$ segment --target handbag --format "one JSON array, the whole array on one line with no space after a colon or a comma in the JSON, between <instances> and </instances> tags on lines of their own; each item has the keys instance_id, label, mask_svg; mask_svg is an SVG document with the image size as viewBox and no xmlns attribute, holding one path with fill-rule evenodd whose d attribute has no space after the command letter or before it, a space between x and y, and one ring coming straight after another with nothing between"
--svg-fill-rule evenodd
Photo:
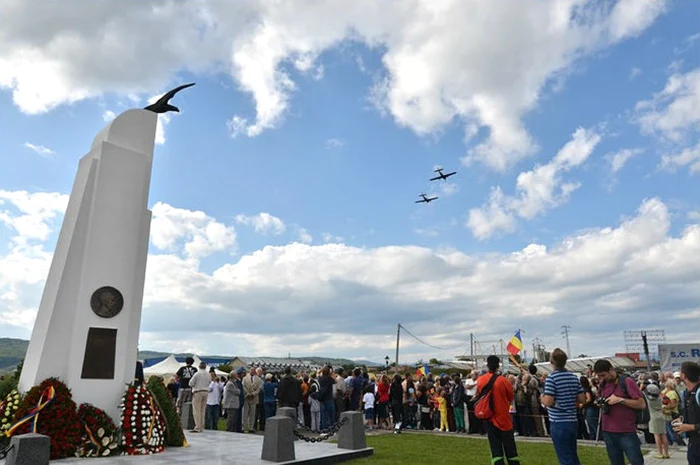
<instances>
[{"instance_id":1,"label":"handbag","mask_svg":"<svg viewBox=\"0 0 700 465\"><path fill-rule=\"evenodd\" d=\"M487 420L493 417L494 413L494 403L492 395L492 389L498 376L500 376L495 372L492 377L486 385L481 393L479 393L478 398L474 404L474 413L476 417L483 420Z\"/></svg>"}]
</instances>

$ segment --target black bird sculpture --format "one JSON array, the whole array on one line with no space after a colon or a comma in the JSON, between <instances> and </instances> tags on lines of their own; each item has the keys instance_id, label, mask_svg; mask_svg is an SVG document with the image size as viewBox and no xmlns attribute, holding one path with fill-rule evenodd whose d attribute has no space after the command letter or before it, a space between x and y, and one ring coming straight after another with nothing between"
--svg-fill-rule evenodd
<instances>
[{"instance_id":1,"label":"black bird sculpture","mask_svg":"<svg viewBox=\"0 0 700 465\"><path fill-rule=\"evenodd\" d=\"M171 90L165 94L158 100L154 103L148 106L144 107L144 109L157 113L165 113L169 111L179 112L179 108L169 104L170 99L175 96L175 94L184 89L195 85L195 83L190 83L183 85L179 86Z\"/></svg>"}]
</instances>

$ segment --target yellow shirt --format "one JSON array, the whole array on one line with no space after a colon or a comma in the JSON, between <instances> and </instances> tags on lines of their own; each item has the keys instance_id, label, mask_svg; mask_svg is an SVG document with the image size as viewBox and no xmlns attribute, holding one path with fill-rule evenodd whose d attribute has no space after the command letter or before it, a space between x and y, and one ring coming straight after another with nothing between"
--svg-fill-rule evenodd
<instances>
[{"instance_id":1,"label":"yellow shirt","mask_svg":"<svg viewBox=\"0 0 700 465\"><path fill-rule=\"evenodd\" d=\"M662 396L668 397L667 398L672 401L675 400L677 405L673 408L668 408L665 404L662 408L662 412L666 420L670 420L672 414L679 414L679 409L680 399L677 392L672 389L666 389L662 391Z\"/></svg>"},{"instance_id":2,"label":"yellow shirt","mask_svg":"<svg viewBox=\"0 0 700 465\"><path fill-rule=\"evenodd\" d=\"M440 412L447 412L447 403L446 399L441 396L440 395L437 399L438 405Z\"/></svg>"}]
</instances>

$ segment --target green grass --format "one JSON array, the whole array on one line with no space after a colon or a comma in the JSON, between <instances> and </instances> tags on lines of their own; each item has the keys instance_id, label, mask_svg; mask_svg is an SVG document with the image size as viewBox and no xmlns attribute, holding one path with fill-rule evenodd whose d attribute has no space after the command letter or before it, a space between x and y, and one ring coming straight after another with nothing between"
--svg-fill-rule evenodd
<instances>
[{"instance_id":1,"label":"green grass","mask_svg":"<svg viewBox=\"0 0 700 465\"><path fill-rule=\"evenodd\" d=\"M375 449L372 457L350 461L354 465L404 465L408 463L434 465L464 463L472 465L491 465L491 458L488 442L485 438L480 439L463 436L455 436L439 434L404 433L400 435L389 434L367 435L368 446ZM516 442L522 465L552 465L558 463L552 443ZM605 447L579 446L578 453L582 465L598 465L608 463ZM226 419L219 419L219 430L226 430Z\"/></svg>"},{"instance_id":2,"label":"green grass","mask_svg":"<svg viewBox=\"0 0 700 465\"><path fill-rule=\"evenodd\" d=\"M400 435L388 434L367 437L368 446L374 448L374 453L372 457L351 461L353 465L369 464L374 465L404 464L408 462L418 464L447 464L466 463L476 465L482 464L487 465L492 463L487 440L464 437L456 437L434 434L405 433ZM517 442L519 456L523 465L550 465L558 463L555 452L551 443L541 443ZM605 447L578 446L578 453L582 465L597 465L608 463Z\"/></svg>"}]
</instances>

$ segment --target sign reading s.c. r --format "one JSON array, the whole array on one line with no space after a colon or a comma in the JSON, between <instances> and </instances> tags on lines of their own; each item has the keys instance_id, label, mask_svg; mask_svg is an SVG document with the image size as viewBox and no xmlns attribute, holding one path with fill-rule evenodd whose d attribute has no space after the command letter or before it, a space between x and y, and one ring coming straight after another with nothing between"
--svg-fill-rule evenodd
<instances>
[{"instance_id":1,"label":"sign reading s.c. r","mask_svg":"<svg viewBox=\"0 0 700 465\"><path fill-rule=\"evenodd\" d=\"M674 371L678 370L683 362L690 361L695 361L696 363L700 363L700 343L696 343L694 344L659 344L659 351L660 363L662 371Z\"/></svg>"}]
</instances>

